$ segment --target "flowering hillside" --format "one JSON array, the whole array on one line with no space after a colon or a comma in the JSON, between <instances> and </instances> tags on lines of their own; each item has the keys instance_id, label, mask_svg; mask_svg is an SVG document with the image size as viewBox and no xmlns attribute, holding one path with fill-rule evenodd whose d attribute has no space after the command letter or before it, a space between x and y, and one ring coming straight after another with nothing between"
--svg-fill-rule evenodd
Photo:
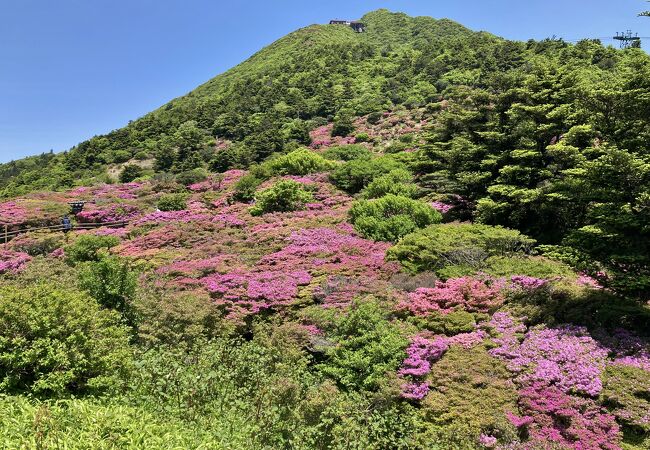
<instances>
[{"instance_id":1,"label":"flowering hillside","mask_svg":"<svg viewBox=\"0 0 650 450\"><path fill-rule=\"evenodd\" d=\"M251 169L208 174L185 185L165 177L31 194L1 204L4 219L23 232L2 246L0 273L10 290L2 294L1 324L2 388L7 394L35 393L40 400L92 393L104 400L86 405L94 414L128 405L146 413L162 428L170 413L184 446L204 442L246 442L274 446L288 430L296 448L311 448L317 440L326 448L339 448L349 426L369 448L430 448L435 445L468 448L540 448L597 449L642 448L650 442L650 341L647 336L648 308L620 298L589 275L536 254L534 241L509 229L453 222L466 203L417 188L414 200L386 193L431 209L445 223L413 225L422 228L395 242L374 241L351 209L369 196L382 195L377 179L409 165L421 142L423 120L414 113L385 113L373 126L364 116L353 124L370 139L363 143L332 137L332 125L312 130L312 150L301 150ZM55 287L43 285L39 295L82 295L115 315L116 324L132 336L114 345L131 356L88 373L69 358L58 362L71 370L70 379L48 378L46 360L20 361L9 356L37 350L26 341L8 340L8 313L17 292L54 279L67 281ZM73 221L97 227L70 232L28 231L35 225L55 224L69 201L86 201ZM268 194L284 183L305 198L288 206ZM78 433L98 433L95 428L67 417L64 434L74 443ZM239 415L250 418L262 400L265 417L235 432L229 429ZM31 414L27 403L20 410L8 409L12 396L0 402L3 412L23 421ZM389 154L383 153L405 130L414 146ZM233 370L246 378L261 377L245 390L234 378L220 379ZM209 359L225 345L240 353L233 360ZM388 209L381 214L396 214L386 226L400 229L408 218ZM351 423L323 430L324 423L352 413ZM360 192L354 194L337 187L359 176ZM194 429L214 419L220 424L211 432L196 436ZM247 358L263 359L268 366L245 368ZM217 381L238 387L230 393L210 386ZM136 439L139 430L125 429L119 439ZM174 369L170 363L190 357L198 360ZM3 425L17 443L23 439L17 429ZM384 427L375 433L361 424L368 420ZM165 400L171 391L182 397L180 403ZM70 347L69 352L85 352L90 362L94 352ZM261 431L266 420L274 421L274 428ZM370 408L371 417L363 417L359 408ZM159 374L175 385L154 381ZM241 402L222 407L227 397ZM177 391L191 377L197 380Z\"/></svg>"},{"instance_id":2,"label":"flowering hillside","mask_svg":"<svg viewBox=\"0 0 650 450\"><path fill-rule=\"evenodd\" d=\"M619 51L590 40L571 45L560 40L513 42L468 30L450 21L410 17L381 10L366 15L367 34L337 26L311 26L285 37L232 70L124 128L83 143L66 154L37 157L0 166L0 435L5 448L270 449L495 449L641 450L650 448L650 118L650 58L637 48ZM71 213L70 202L84 202L83 210Z\"/></svg>"}]
</instances>

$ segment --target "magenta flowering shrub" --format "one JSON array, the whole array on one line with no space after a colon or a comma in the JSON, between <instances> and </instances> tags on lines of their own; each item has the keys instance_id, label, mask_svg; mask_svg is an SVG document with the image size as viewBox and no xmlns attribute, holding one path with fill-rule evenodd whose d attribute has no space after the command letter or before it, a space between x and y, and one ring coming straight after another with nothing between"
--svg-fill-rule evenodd
<instances>
[{"instance_id":1,"label":"magenta flowering shrub","mask_svg":"<svg viewBox=\"0 0 650 450\"><path fill-rule=\"evenodd\" d=\"M344 137L338 136L334 137L331 136L333 124L330 124L319 127L313 130L309 133L312 142L309 148L316 149L325 149L332 146L337 146L350 144L354 144L356 140L353 136Z\"/></svg>"},{"instance_id":2,"label":"magenta flowering shrub","mask_svg":"<svg viewBox=\"0 0 650 450\"><path fill-rule=\"evenodd\" d=\"M510 281L513 288L520 288L526 290L535 290L548 285L550 280L523 275L516 275L511 277Z\"/></svg>"},{"instance_id":3,"label":"magenta flowering shrub","mask_svg":"<svg viewBox=\"0 0 650 450\"><path fill-rule=\"evenodd\" d=\"M599 330L594 333L594 337L610 352L610 356L612 360L612 364L636 367L650 372L650 340L638 336L627 330L619 328L612 331L612 333L608 333L603 330Z\"/></svg>"},{"instance_id":4,"label":"magenta flowering shrub","mask_svg":"<svg viewBox=\"0 0 650 450\"><path fill-rule=\"evenodd\" d=\"M306 286L311 280L311 275L302 269L294 272L232 272L225 274L216 274L206 277L201 280L209 292L215 295L217 305L223 306L230 312L230 316L234 317L240 314L256 313L262 310L290 304L297 295L299 286Z\"/></svg>"},{"instance_id":5,"label":"magenta flowering shrub","mask_svg":"<svg viewBox=\"0 0 650 450\"><path fill-rule=\"evenodd\" d=\"M411 339L411 343L406 351L407 355L398 374L403 377L407 376L419 378L426 376L431 371L431 364L440 359L450 346L444 337L438 337L430 340L420 336L416 336ZM428 394L429 386L425 380L405 383L402 387L402 397L415 400L421 400Z\"/></svg>"},{"instance_id":6,"label":"magenta flowering shrub","mask_svg":"<svg viewBox=\"0 0 650 450\"><path fill-rule=\"evenodd\" d=\"M437 282L435 288L419 288L415 292L409 293L406 300L401 301L398 305L398 310L404 310L416 315L425 316L433 312L446 314L457 308L463 309L469 312L479 312L486 313L499 307L504 302L501 284L488 280L481 280L469 277L448 279L444 282Z\"/></svg>"},{"instance_id":7,"label":"magenta flowering shrub","mask_svg":"<svg viewBox=\"0 0 650 450\"><path fill-rule=\"evenodd\" d=\"M212 219L213 215L209 214L205 211L200 211L181 210L177 211L158 211L147 214L134 222L133 225L138 226L148 224L164 224L172 222L184 222L207 221Z\"/></svg>"},{"instance_id":8,"label":"magenta flowering shrub","mask_svg":"<svg viewBox=\"0 0 650 450\"><path fill-rule=\"evenodd\" d=\"M595 289L603 289L603 287L597 279L583 272L578 275L577 284L582 286L589 287Z\"/></svg>"},{"instance_id":9,"label":"magenta flowering shrub","mask_svg":"<svg viewBox=\"0 0 650 450\"><path fill-rule=\"evenodd\" d=\"M471 348L481 343L486 336L486 332L479 330L469 333L462 333L452 337L440 336L436 336L429 338L422 335L417 335L411 338L411 342L406 351L407 355L403 362L398 374L399 376L409 380L401 386L402 390L402 397L413 400L422 400L429 393L429 383L423 378L431 372L431 365L438 361L452 345L457 345L466 349Z\"/></svg>"},{"instance_id":10,"label":"magenta flowering shrub","mask_svg":"<svg viewBox=\"0 0 650 450\"><path fill-rule=\"evenodd\" d=\"M450 211L453 207L453 205L450 205L439 201L435 201L428 204L437 210L442 214L444 214Z\"/></svg>"},{"instance_id":11,"label":"magenta flowering shrub","mask_svg":"<svg viewBox=\"0 0 650 450\"><path fill-rule=\"evenodd\" d=\"M17 274L21 272L26 264L32 259L27 253L4 250L0 250L0 274L9 273L13 274Z\"/></svg>"},{"instance_id":12,"label":"magenta flowering shrub","mask_svg":"<svg viewBox=\"0 0 650 450\"><path fill-rule=\"evenodd\" d=\"M497 442L497 438L493 436L485 434L482 433L479 437L479 443L486 448L492 448L496 446Z\"/></svg>"},{"instance_id":13,"label":"magenta flowering shrub","mask_svg":"<svg viewBox=\"0 0 650 450\"><path fill-rule=\"evenodd\" d=\"M109 197L122 198L119 196L126 196L130 198L136 198L138 190L143 187L145 183L135 182L128 183L110 184L103 185L93 189L85 190L79 193L87 195L90 194L94 198L111 198ZM69 193L75 196L75 189ZM77 193L80 188L77 188Z\"/></svg>"},{"instance_id":14,"label":"magenta flowering shrub","mask_svg":"<svg viewBox=\"0 0 650 450\"><path fill-rule=\"evenodd\" d=\"M288 239L288 245L278 251L265 256L260 261L261 267L272 267L290 270L298 268L305 270L313 268L320 274L333 274L351 276L364 275L370 277L384 276L388 279L393 274L399 271L399 265L385 262L385 252L389 244L373 242L345 232L341 233L331 228L315 228L294 232Z\"/></svg>"},{"instance_id":15,"label":"magenta flowering shrub","mask_svg":"<svg viewBox=\"0 0 650 450\"><path fill-rule=\"evenodd\" d=\"M93 205L86 205L83 211L82 211L76 215L77 220L82 223L107 223L124 221L128 221L136 217L141 213L138 207L130 204L120 203L115 203L100 207Z\"/></svg>"},{"instance_id":16,"label":"magenta flowering shrub","mask_svg":"<svg viewBox=\"0 0 650 450\"><path fill-rule=\"evenodd\" d=\"M10 201L8 202L0 203L0 223L15 224L19 224L26 221L28 217L28 210L24 207L15 201Z\"/></svg>"},{"instance_id":17,"label":"magenta flowering shrub","mask_svg":"<svg viewBox=\"0 0 650 450\"><path fill-rule=\"evenodd\" d=\"M601 373L605 366L608 353L606 349L593 339L584 327L564 326L549 329L541 326L529 329L520 343L514 333L523 331L520 326L500 315L490 324L500 330L501 334L495 341L499 346L491 350L491 354L506 361L508 369L515 373L517 382L523 385L529 385L536 382L555 386L564 392L585 394L591 396L597 396L602 389Z\"/></svg>"},{"instance_id":18,"label":"magenta flowering shrub","mask_svg":"<svg viewBox=\"0 0 650 450\"><path fill-rule=\"evenodd\" d=\"M488 324L498 335L493 340L496 345L489 353L505 361L515 376L515 381L519 388L519 414L509 413L512 424L523 430L529 438L528 444L534 448L538 445L544 448L551 443L574 449L617 449L620 438L619 428L613 416L597 404L595 399L603 388L601 375L607 364L608 349L593 339L585 328L567 325L554 328L534 327L527 331L521 322L504 313L496 313Z\"/></svg>"},{"instance_id":19,"label":"magenta flowering shrub","mask_svg":"<svg viewBox=\"0 0 650 450\"><path fill-rule=\"evenodd\" d=\"M592 399L573 396L569 395L558 387L550 386L543 382L535 382L520 391L519 405L522 416L509 415L511 422L520 429L525 429L531 444L538 444L545 448L550 444L559 445L563 447L577 450L590 449L601 449L614 450L619 449L620 431L614 417L599 406Z\"/></svg>"}]
</instances>

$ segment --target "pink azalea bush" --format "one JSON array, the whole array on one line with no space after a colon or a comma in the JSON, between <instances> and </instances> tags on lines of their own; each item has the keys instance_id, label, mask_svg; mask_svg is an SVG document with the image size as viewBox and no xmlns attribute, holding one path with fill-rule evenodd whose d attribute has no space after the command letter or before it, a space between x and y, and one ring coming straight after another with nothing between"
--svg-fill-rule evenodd
<instances>
[{"instance_id":1,"label":"pink azalea bush","mask_svg":"<svg viewBox=\"0 0 650 450\"><path fill-rule=\"evenodd\" d=\"M461 308L469 312L480 312L485 313L495 309L503 303L504 299L501 285L495 282L485 281L469 277L463 277L448 280L444 282L437 282L435 288L419 288L414 293L409 293L407 299L398 304L398 309L408 311L415 315L425 316L433 312L446 314L457 308Z\"/></svg>"},{"instance_id":2,"label":"pink azalea bush","mask_svg":"<svg viewBox=\"0 0 650 450\"><path fill-rule=\"evenodd\" d=\"M136 217L141 213L138 207L130 204L120 203L114 203L103 207L99 207L92 205L87 205L84 210L76 215L77 220L82 223L108 223L124 221L128 221Z\"/></svg>"},{"instance_id":3,"label":"pink azalea bush","mask_svg":"<svg viewBox=\"0 0 650 450\"><path fill-rule=\"evenodd\" d=\"M239 313L243 312L256 313L262 310L290 304L295 298L298 292L298 287L306 285L311 281L311 276L307 271L300 270L291 272L232 272L224 274L216 274L205 277L200 281L206 286L207 290L215 296L215 304L225 306L231 313L235 312Z\"/></svg>"},{"instance_id":4,"label":"pink azalea bush","mask_svg":"<svg viewBox=\"0 0 650 450\"><path fill-rule=\"evenodd\" d=\"M576 393L597 396L602 389L601 373L605 366L608 353L606 349L593 339L584 327L564 326L554 328L536 327L529 330L520 342L513 334L522 329L513 324L508 327L503 327L503 319L498 318L494 324L502 330L502 336L495 341L501 345L490 351L492 355L505 360L509 369L517 375L517 382L526 385L536 382L552 385L567 393Z\"/></svg>"},{"instance_id":5,"label":"pink azalea bush","mask_svg":"<svg viewBox=\"0 0 650 450\"><path fill-rule=\"evenodd\" d=\"M419 378L423 377L429 373L431 369L431 364L440 359L450 346L443 337L440 337L430 340L420 336L416 336L411 339L411 343L406 351L407 355L406 359L403 361L402 366L398 373L401 377L407 376ZM402 397L415 400L421 400L426 396L429 390L429 384L425 381L417 381L407 383L402 386Z\"/></svg>"},{"instance_id":6,"label":"pink azalea bush","mask_svg":"<svg viewBox=\"0 0 650 450\"><path fill-rule=\"evenodd\" d=\"M521 390L519 404L522 416L509 414L511 422L520 429L525 429L529 437L529 444L538 444L545 448L550 444L559 445L563 447L577 450L596 449L619 450L620 431L613 415L607 413L591 399L569 395L558 387L550 386L543 382L537 381Z\"/></svg>"},{"instance_id":7,"label":"pink azalea bush","mask_svg":"<svg viewBox=\"0 0 650 450\"><path fill-rule=\"evenodd\" d=\"M17 274L23 270L25 266L31 259L31 258L27 253L4 250L0 250L0 274L6 273Z\"/></svg>"},{"instance_id":8,"label":"pink azalea bush","mask_svg":"<svg viewBox=\"0 0 650 450\"><path fill-rule=\"evenodd\" d=\"M18 224L23 222L27 220L28 216L28 210L24 207L15 201L10 201L8 202L0 203L0 224Z\"/></svg>"}]
</instances>

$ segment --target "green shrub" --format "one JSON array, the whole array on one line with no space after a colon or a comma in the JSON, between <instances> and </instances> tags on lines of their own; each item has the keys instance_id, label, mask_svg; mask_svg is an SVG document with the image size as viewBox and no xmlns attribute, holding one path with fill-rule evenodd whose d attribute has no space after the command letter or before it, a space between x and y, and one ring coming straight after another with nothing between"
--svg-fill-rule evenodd
<instances>
[{"instance_id":1,"label":"green shrub","mask_svg":"<svg viewBox=\"0 0 650 450\"><path fill-rule=\"evenodd\" d=\"M272 175L304 175L312 173L321 172L333 168L334 164L326 159L322 156L306 148L300 148L289 153L270 160L264 163L270 170Z\"/></svg>"},{"instance_id":2,"label":"green shrub","mask_svg":"<svg viewBox=\"0 0 650 450\"><path fill-rule=\"evenodd\" d=\"M302 184L292 180L280 180L272 186L255 194L255 205L250 209L251 215L260 215L271 212L285 212L298 210L303 208L305 204L313 200L312 194L306 190Z\"/></svg>"},{"instance_id":3,"label":"green shrub","mask_svg":"<svg viewBox=\"0 0 650 450\"><path fill-rule=\"evenodd\" d=\"M482 345L468 350L458 346L452 346L441 360L431 366L431 371L427 378L430 384L430 392L422 402L422 410L427 422L435 426L431 430L441 448L477 448L480 434L485 433L496 437L505 444L516 438L516 430L506 417L506 411L517 411L517 391L511 380L511 375L503 363L490 356Z\"/></svg>"},{"instance_id":4,"label":"green shrub","mask_svg":"<svg viewBox=\"0 0 650 450\"><path fill-rule=\"evenodd\" d=\"M338 344L327 351L327 360L318 366L321 372L331 377L344 387L350 389L377 390L385 378L387 372L396 370L406 355L405 350L408 343L399 327L387 320L386 313L375 301L356 302L348 313L338 319L334 327L333 334Z\"/></svg>"},{"instance_id":5,"label":"green shrub","mask_svg":"<svg viewBox=\"0 0 650 450\"><path fill-rule=\"evenodd\" d=\"M187 209L187 202L189 195L185 193L171 193L169 194L163 194L159 199L157 203L157 208L161 211L179 211Z\"/></svg>"},{"instance_id":6,"label":"green shrub","mask_svg":"<svg viewBox=\"0 0 650 450\"><path fill-rule=\"evenodd\" d=\"M476 269L481 267L489 256L506 255L530 251L535 241L515 230L478 224L444 224L429 227L404 237L401 241L390 249L387 254L388 258L399 261L406 269L412 272L429 271L438 271L448 266L462 266Z\"/></svg>"},{"instance_id":7,"label":"green shrub","mask_svg":"<svg viewBox=\"0 0 650 450\"><path fill-rule=\"evenodd\" d=\"M221 313L211 300L208 295L203 296L197 293L177 293L155 288L153 283L137 291L134 305L139 320L138 325L138 339L147 348L151 348L161 345L174 345L184 347L193 347L199 342L219 336L228 330L228 323L221 320Z\"/></svg>"},{"instance_id":8,"label":"green shrub","mask_svg":"<svg viewBox=\"0 0 650 450\"><path fill-rule=\"evenodd\" d=\"M434 223L439 223L442 219L441 214L430 206L422 202L405 197L389 194L378 199L368 200L361 200L354 202L350 211L350 219L356 229L362 236L376 240L395 242L404 236L418 229Z\"/></svg>"},{"instance_id":9,"label":"green shrub","mask_svg":"<svg viewBox=\"0 0 650 450\"><path fill-rule=\"evenodd\" d=\"M623 426L624 434L631 440L644 442L650 445L650 423L647 418L650 410L650 373L642 368L620 365L613 365L606 368L603 375L603 390L601 394L601 401L614 415ZM648 448L642 445L638 448Z\"/></svg>"},{"instance_id":10,"label":"green shrub","mask_svg":"<svg viewBox=\"0 0 650 450\"><path fill-rule=\"evenodd\" d=\"M324 157L331 160L336 160L349 161L357 159L364 159L368 160L372 158L372 153L365 146L354 144L332 147L326 150L323 154Z\"/></svg>"},{"instance_id":11,"label":"green shrub","mask_svg":"<svg viewBox=\"0 0 650 450\"><path fill-rule=\"evenodd\" d=\"M135 322L132 302L137 286L137 273L131 269L129 261L115 256L105 256L94 262L87 262L82 266L79 277L80 287L85 290L103 307L114 310L120 313L127 324L133 326Z\"/></svg>"},{"instance_id":12,"label":"green shrub","mask_svg":"<svg viewBox=\"0 0 650 450\"><path fill-rule=\"evenodd\" d=\"M43 232L35 231L19 235L13 239L10 244L12 249L29 254L31 256L46 255L61 247L63 243L63 238L61 234L57 234L45 231Z\"/></svg>"},{"instance_id":13,"label":"green shrub","mask_svg":"<svg viewBox=\"0 0 650 450\"><path fill-rule=\"evenodd\" d=\"M117 164L124 163L130 160L131 158L131 154L129 151L123 150L118 150L113 153L112 158L112 162Z\"/></svg>"},{"instance_id":14,"label":"green shrub","mask_svg":"<svg viewBox=\"0 0 650 450\"><path fill-rule=\"evenodd\" d=\"M405 165L390 157L382 156L382 157L366 160L351 160L339 166L331 173L330 178L333 183L338 187L352 194L358 193L365 187L375 178L383 174L385 174L397 169L405 169Z\"/></svg>"},{"instance_id":15,"label":"green shrub","mask_svg":"<svg viewBox=\"0 0 650 450\"><path fill-rule=\"evenodd\" d=\"M198 183L207 179L208 175L207 171L202 168L196 168L191 170L185 171L178 174L175 177L176 182L183 185L187 186L191 184Z\"/></svg>"},{"instance_id":16,"label":"green shrub","mask_svg":"<svg viewBox=\"0 0 650 450\"><path fill-rule=\"evenodd\" d=\"M418 325L419 328L423 328L438 334L444 334L449 336L453 336L457 334L471 332L475 330L477 321L475 315L463 310L457 310L444 314L431 314L425 317L414 316L410 318L410 321Z\"/></svg>"},{"instance_id":17,"label":"green shrub","mask_svg":"<svg viewBox=\"0 0 650 450\"><path fill-rule=\"evenodd\" d=\"M343 114L339 114L335 119L333 124L332 131L332 136L339 136L344 137L350 135L354 130L354 126L351 119L349 115Z\"/></svg>"},{"instance_id":18,"label":"green shrub","mask_svg":"<svg viewBox=\"0 0 650 450\"><path fill-rule=\"evenodd\" d=\"M487 274L496 277L509 277L515 275L525 275L537 278L551 279L560 278L575 279L575 274L571 268L565 264L540 256L515 255L509 256L492 256L479 263L473 264L446 266L436 272L443 279L455 278L469 275L473 275L479 272Z\"/></svg>"},{"instance_id":19,"label":"green shrub","mask_svg":"<svg viewBox=\"0 0 650 450\"><path fill-rule=\"evenodd\" d=\"M483 271L495 277L508 277L514 275L525 275L538 278L552 279L558 277L571 278L575 278L575 273L566 264L543 257L537 256L528 256L520 255L511 257L503 256L493 256L486 259Z\"/></svg>"},{"instance_id":20,"label":"green shrub","mask_svg":"<svg viewBox=\"0 0 650 450\"><path fill-rule=\"evenodd\" d=\"M260 184L265 181L252 174L245 175L237 181L234 187L233 199L237 201L248 202L254 199L255 193Z\"/></svg>"},{"instance_id":21,"label":"green shrub","mask_svg":"<svg viewBox=\"0 0 650 450\"><path fill-rule=\"evenodd\" d=\"M64 248L66 259L70 262L74 264L81 262L92 261L97 261L100 257L102 252L106 252L111 248L115 246L120 242L119 238L113 236L81 235L71 244Z\"/></svg>"},{"instance_id":22,"label":"green shrub","mask_svg":"<svg viewBox=\"0 0 650 450\"><path fill-rule=\"evenodd\" d=\"M151 158L151 155L149 154L145 151L138 151L134 156L135 159L139 161L143 161Z\"/></svg>"},{"instance_id":23,"label":"green shrub","mask_svg":"<svg viewBox=\"0 0 650 450\"><path fill-rule=\"evenodd\" d=\"M368 123L373 125L378 123L381 119L383 117L383 113L381 112L371 112L367 117L367 121Z\"/></svg>"},{"instance_id":24,"label":"green shrub","mask_svg":"<svg viewBox=\"0 0 650 450\"><path fill-rule=\"evenodd\" d=\"M4 448L86 450L90 448L98 450L133 449L211 449L222 448L223 435L219 435L204 425L195 424L172 417L155 414L142 407L135 407L120 399L103 400L90 398L59 400L55 402L42 402L20 396L0 397L0 414L4 420L0 421L0 433ZM237 436L228 435L232 444L232 448L244 448L237 445Z\"/></svg>"},{"instance_id":25,"label":"green shrub","mask_svg":"<svg viewBox=\"0 0 650 450\"><path fill-rule=\"evenodd\" d=\"M388 194L392 194L405 197L414 198L419 189L413 182L413 176L407 169L397 169L375 178L365 187L361 193L364 198L372 199L381 197Z\"/></svg>"},{"instance_id":26,"label":"green shrub","mask_svg":"<svg viewBox=\"0 0 650 450\"><path fill-rule=\"evenodd\" d=\"M371 139L368 133L363 132L361 133L356 134L355 138L355 142L367 142L371 141Z\"/></svg>"},{"instance_id":27,"label":"green shrub","mask_svg":"<svg viewBox=\"0 0 650 450\"><path fill-rule=\"evenodd\" d=\"M138 361L138 371L130 385L134 400L163 417L177 418L190 422L198 422L210 429L221 439L234 443L228 448L282 448L283 437L294 436L294 432L301 429L301 403L307 394L307 387L312 378L307 371L308 357L294 344L280 336L265 337L265 332L255 328L253 332L254 338L250 341L235 339L218 339L196 346L190 355L183 349L162 346L145 352ZM237 446L237 437L246 439Z\"/></svg>"},{"instance_id":28,"label":"green shrub","mask_svg":"<svg viewBox=\"0 0 650 450\"><path fill-rule=\"evenodd\" d=\"M131 182L138 178L142 176L144 172L140 166L133 164L128 164L130 165L125 165L120 173L119 178L119 182L126 183Z\"/></svg>"},{"instance_id":29,"label":"green shrub","mask_svg":"<svg viewBox=\"0 0 650 450\"><path fill-rule=\"evenodd\" d=\"M242 143L235 143L224 149L217 152L210 163L211 170L218 172L224 172L230 169L244 169L250 166L255 160L255 154L250 148Z\"/></svg>"},{"instance_id":30,"label":"green shrub","mask_svg":"<svg viewBox=\"0 0 650 450\"><path fill-rule=\"evenodd\" d=\"M127 367L130 356L126 329L119 325L119 316L114 312L102 309L90 296L75 290L55 287L50 283L24 288L13 286L0 289L0 390L5 392L30 391L38 395L55 395L100 390L114 386Z\"/></svg>"},{"instance_id":31,"label":"green shrub","mask_svg":"<svg viewBox=\"0 0 650 450\"><path fill-rule=\"evenodd\" d=\"M410 147L410 145L404 142L399 141L395 141L390 143L383 151L387 154L396 154L402 152Z\"/></svg>"}]
</instances>

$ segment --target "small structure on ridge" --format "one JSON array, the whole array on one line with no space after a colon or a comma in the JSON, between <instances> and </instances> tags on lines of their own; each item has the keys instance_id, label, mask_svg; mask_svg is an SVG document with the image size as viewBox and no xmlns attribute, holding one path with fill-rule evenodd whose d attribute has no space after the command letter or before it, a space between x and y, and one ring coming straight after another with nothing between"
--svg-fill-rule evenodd
<instances>
[{"instance_id":1,"label":"small structure on ridge","mask_svg":"<svg viewBox=\"0 0 650 450\"><path fill-rule=\"evenodd\" d=\"M345 25L349 26L356 32L360 33L365 31L365 24L359 21L355 20L331 19L329 23L331 25Z\"/></svg>"}]
</instances>

